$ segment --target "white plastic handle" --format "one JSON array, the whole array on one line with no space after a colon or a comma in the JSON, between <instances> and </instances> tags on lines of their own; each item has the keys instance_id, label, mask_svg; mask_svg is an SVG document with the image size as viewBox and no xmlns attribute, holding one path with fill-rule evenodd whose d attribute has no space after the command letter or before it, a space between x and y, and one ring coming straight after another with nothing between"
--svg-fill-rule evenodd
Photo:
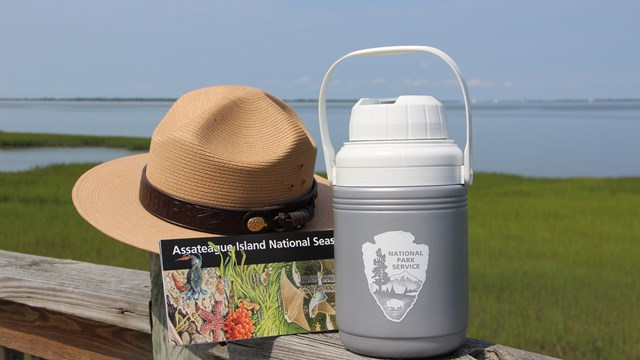
<instances>
[{"instance_id":1,"label":"white plastic handle","mask_svg":"<svg viewBox=\"0 0 640 360\"><path fill-rule=\"evenodd\" d=\"M465 184L471 185L473 181L473 171L471 165L471 149L472 145L471 128L471 120L470 103L467 86L456 63L444 52L436 48L425 46L390 46L358 50L350 53L337 60L328 70L323 80L320 90L318 108L320 129L327 174L330 183L334 184L335 157L336 157L334 148L331 142L326 116L326 93L329 81L335 69L339 63L348 58L356 56L371 56L394 55L406 54L418 52L427 52L435 55L447 63L454 73L462 90L466 115L466 144L464 150L464 163L462 168L463 174L462 174Z\"/></svg>"}]
</instances>

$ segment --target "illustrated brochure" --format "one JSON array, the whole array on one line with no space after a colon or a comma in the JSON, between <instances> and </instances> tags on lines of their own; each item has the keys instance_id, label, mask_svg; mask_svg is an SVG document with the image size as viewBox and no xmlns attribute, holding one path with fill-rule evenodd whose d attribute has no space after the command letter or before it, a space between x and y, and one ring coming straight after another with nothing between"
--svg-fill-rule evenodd
<instances>
[{"instance_id":1,"label":"illustrated brochure","mask_svg":"<svg viewBox=\"0 0 640 360\"><path fill-rule=\"evenodd\" d=\"M312 232L292 232L203 238L160 240L160 251L164 292L167 312L167 328L170 342L173 346L216 342L282 335L336 330L335 309L335 282L333 252L333 231L316 231Z\"/></svg>"}]
</instances>

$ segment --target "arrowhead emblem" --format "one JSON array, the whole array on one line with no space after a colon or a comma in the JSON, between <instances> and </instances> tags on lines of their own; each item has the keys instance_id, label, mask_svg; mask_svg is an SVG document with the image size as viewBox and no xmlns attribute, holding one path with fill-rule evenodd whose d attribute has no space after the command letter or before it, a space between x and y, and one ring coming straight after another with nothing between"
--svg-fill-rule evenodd
<instances>
[{"instance_id":1,"label":"arrowhead emblem","mask_svg":"<svg viewBox=\"0 0 640 360\"><path fill-rule=\"evenodd\" d=\"M401 322L416 302L425 281L429 257L429 247L425 244L416 244L414 235L409 232L399 231L390 231L374 236L374 242L368 242L362 245L362 249L365 274L368 281L369 290L386 317L390 320L396 322Z\"/></svg>"}]
</instances>

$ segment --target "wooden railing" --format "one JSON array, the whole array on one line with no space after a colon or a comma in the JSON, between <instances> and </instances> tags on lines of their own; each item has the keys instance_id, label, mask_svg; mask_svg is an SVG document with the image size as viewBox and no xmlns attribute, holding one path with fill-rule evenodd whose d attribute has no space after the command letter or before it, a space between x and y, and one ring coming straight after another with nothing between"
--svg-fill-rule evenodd
<instances>
[{"instance_id":1,"label":"wooden railing","mask_svg":"<svg viewBox=\"0 0 640 360\"><path fill-rule=\"evenodd\" d=\"M150 255L150 272L133 270L81 262L36 256L0 250L0 360L21 358L22 354L30 354L32 359L253 359L365 359L344 349L336 333L295 335L231 342L225 345L209 345L170 347L166 341L164 308L158 255ZM473 339L468 339L457 351L439 359L551 359L545 356Z\"/></svg>"}]
</instances>

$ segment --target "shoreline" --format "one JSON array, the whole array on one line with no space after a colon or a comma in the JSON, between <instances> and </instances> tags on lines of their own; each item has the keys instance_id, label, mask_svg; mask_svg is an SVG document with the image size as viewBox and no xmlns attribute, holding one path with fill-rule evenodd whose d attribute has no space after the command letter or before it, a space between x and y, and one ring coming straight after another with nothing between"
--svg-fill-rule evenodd
<instances>
[{"instance_id":1,"label":"shoreline","mask_svg":"<svg viewBox=\"0 0 640 360\"><path fill-rule=\"evenodd\" d=\"M0 130L0 149L16 149L46 147L95 147L120 148L135 151L149 150L150 138L138 137L114 136L84 135L62 134L18 132L5 132Z\"/></svg>"},{"instance_id":2,"label":"shoreline","mask_svg":"<svg viewBox=\"0 0 640 360\"><path fill-rule=\"evenodd\" d=\"M621 103L625 102L636 103L640 103L640 98L568 98L546 99L525 98L515 99L473 99L472 104L492 104L501 103L510 104L514 103L525 104L559 104L604 103ZM0 102L4 101L45 102L170 102L174 102L179 98L167 97L59 97L40 97L8 98L0 98ZM294 98L282 100L287 103L318 103L318 99L314 98ZM360 99L327 99L326 103L346 103L353 104ZM462 103L462 100L442 99L442 103Z\"/></svg>"},{"instance_id":3,"label":"shoreline","mask_svg":"<svg viewBox=\"0 0 640 360\"><path fill-rule=\"evenodd\" d=\"M7 150L21 150L45 148L96 148L119 149L128 150L134 152L143 152L149 150L150 142L151 138L139 137L61 134L20 132L5 132L0 129L0 151ZM546 179L550 180L569 179L611 179L634 178L640 179L640 175L579 176L534 176L514 173L493 171L481 171L475 170L475 174L490 174L510 176L523 179ZM68 162L60 161L39 165L23 170L19 170L16 172L25 172L32 171L39 168L45 168L50 166L75 164L79 162ZM88 163L99 163L103 161L88 161ZM0 170L0 173L15 172ZM319 175L326 172L318 171Z\"/></svg>"}]
</instances>

